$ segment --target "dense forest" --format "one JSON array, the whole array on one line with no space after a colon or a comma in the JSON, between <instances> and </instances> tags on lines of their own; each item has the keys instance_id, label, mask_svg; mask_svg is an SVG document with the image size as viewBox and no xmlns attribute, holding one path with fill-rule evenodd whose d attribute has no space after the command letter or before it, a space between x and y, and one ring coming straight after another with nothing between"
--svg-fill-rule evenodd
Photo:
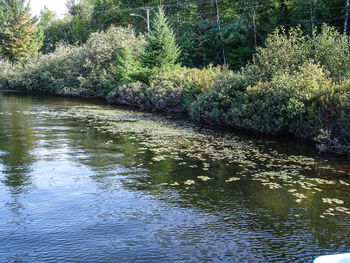
<instances>
[{"instance_id":1,"label":"dense forest","mask_svg":"<svg viewBox=\"0 0 350 263\"><path fill-rule=\"evenodd\" d=\"M6 0L1 2L1 53L3 61L0 65L0 84L2 88L45 92L67 95L102 97L112 103L132 105L151 111L173 111L180 112L195 121L270 134L290 134L303 139L317 141L319 149L342 153L350 153L350 50L348 17L349 1L343 0L245 0L151 1L97 0L67 1L68 12L64 18L58 19L51 10L44 9L39 17L31 17L28 8L23 0Z\"/></svg>"}]
</instances>

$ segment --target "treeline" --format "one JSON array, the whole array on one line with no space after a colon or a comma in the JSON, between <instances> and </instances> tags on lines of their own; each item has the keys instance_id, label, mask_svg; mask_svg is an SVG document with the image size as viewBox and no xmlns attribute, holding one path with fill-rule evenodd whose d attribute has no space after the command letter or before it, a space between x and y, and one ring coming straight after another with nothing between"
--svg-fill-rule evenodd
<instances>
[{"instance_id":1,"label":"treeline","mask_svg":"<svg viewBox=\"0 0 350 263\"><path fill-rule=\"evenodd\" d=\"M213 0L186 0L180 1L166 0L162 2L170 24L174 30L176 40L181 50L181 55L177 60L184 66L201 68L210 64L219 65L227 64L231 69L238 69L246 64L252 57L257 47L262 45L269 34L273 32L276 27L283 26L288 29L299 24L304 33L310 34L325 21L342 32L349 32L348 20L349 8L346 4L346 0ZM151 22L155 15L159 0L135 0L131 1L123 0L67 0L68 12L63 18L57 18L53 12L47 9L42 10L41 17L30 17L28 7L23 0L2 0L0 6L0 43L1 55L14 61L21 60L25 61L39 50L43 53L52 53L60 42L73 45L80 45L86 43L91 33L107 30L111 26L127 26L132 25L136 33L145 33L147 29L147 14L146 9L150 9Z\"/></svg>"},{"instance_id":2,"label":"treeline","mask_svg":"<svg viewBox=\"0 0 350 263\"><path fill-rule=\"evenodd\" d=\"M311 34L316 27L326 22L343 32L345 19L348 9L345 0L221 0L186 0L180 1L166 0L162 2L169 21L174 30L177 42L182 51L179 62L188 67L203 67L210 64L223 65L225 61L231 69L238 69L246 64L252 57L257 46L261 46L268 35L273 32L276 27L283 25L287 28L300 25L304 33ZM68 4L68 14L62 19L56 19L49 10L44 10L42 14L43 23L39 26L44 30L42 52L47 53L52 52L58 43L62 41L68 44L82 44L87 41L91 33L108 29L111 25L118 26L125 26L132 25L137 33L145 33L147 26L143 18L130 15L132 14L141 15L146 18L146 10L141 8L151 7L150 14L152 20L156 13L156 6L160 4L159 0L84 0L78 1L70 0Z\"/></svg>"},{"instance_id":3,"label":"treeline","mask_svg":"<svg viewBox=\"0 0 350 263\"><path fill-rule=\"evenodd\" d=\"M27 64L19 63L2 63L0 67L0 86L4 88L23 90L30 90L68 95L85 95L105 98L112 103L131 105L147 110L156 111L174 111L183 113L193 120L214 125L220 125L271 134L291 134L304 139L316 141L320 150L326 150L344 154L350 152L350 44L348 35L326 25L314 30L314 34L308 35L298 28L288 30L278 29L268 36L263 47L258 48L251 62L235 72L225 67L217 67L209 66L202 69L183 67L177 63L180 53L179 47L175 43L175 37L162 11L161 9L153 21L154 26L150 38L139 35L130 27L111 27L105 31L92 33L85 43L81 45L58 44L55 51L31 60Z\"/></svg>"}]
</instances>

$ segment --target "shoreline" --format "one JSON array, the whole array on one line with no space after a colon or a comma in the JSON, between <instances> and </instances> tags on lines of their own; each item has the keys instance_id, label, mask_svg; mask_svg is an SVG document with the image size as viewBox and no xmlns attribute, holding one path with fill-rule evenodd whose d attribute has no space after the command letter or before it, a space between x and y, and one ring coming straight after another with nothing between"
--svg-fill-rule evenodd
<instances>
[{"instance_id":1,"label":"shoreline","mask_svg":"<svg viewBox=\"0 0 350 263\"><path fill-rule=\"evenodd\" d=\"M60 98L66 98L80 100L80 99L89 101L105 106L109 106L115 108L120 108L163 116L172 118L173 120L177 120L181 119L195 124L201 127L210 129L217 133L232 134L237 136L248 137L255 139L270 140L281 143L295 143L306 146L310 149L310 154L317 155L322 159L328 159L347 160L346 155L337 154L330 152L320 152L316 147L316 143L311 140L308 140L297 137L292 134L281 134L273 135L237 127L233 127L226 125L211 125L207 123L197 121L192 119L187 115L183 113L178 113L170 111L153 111L142 109L136 105L112 103L108 102L106 98L100 97L66 94L49 93L37 91L8 90L0 89L0 93L21 94L36 95Z\"/></svg>"}]
</instances>

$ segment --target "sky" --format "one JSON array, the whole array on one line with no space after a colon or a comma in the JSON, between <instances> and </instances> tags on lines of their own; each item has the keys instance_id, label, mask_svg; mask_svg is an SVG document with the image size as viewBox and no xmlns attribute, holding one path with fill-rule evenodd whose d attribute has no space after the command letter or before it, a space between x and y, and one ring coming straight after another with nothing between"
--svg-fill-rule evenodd
<instances>
[{"instance_id":1,"label":"sky","mask_svg":"<svg viewBox=\"0 0 350 263\"><path fill-rule=\"evenodd\" d=\"M56 13L58 17L63 17L67 10L66 7L66 0L30 0L31 4L31 14L34 15L40 15L40 10L41 10L46 6L51 10L55 12ZM29 0L26 1L29 2Z\"/></svg>"}]
</instances>

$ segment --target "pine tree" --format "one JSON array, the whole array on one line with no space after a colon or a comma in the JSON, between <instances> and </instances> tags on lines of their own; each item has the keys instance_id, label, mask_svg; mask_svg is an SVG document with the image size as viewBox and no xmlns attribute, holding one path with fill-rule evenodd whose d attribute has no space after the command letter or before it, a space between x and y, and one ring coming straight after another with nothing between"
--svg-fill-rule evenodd
<instances>
[{"instance_id":1,"label":"pine tree","mask_svg":"<svg viewBox=\"0 0 350 263\"><path fill-rule=\"evenodd\" d=\"M151 33L142 58L143 65L148 69L156 73L168 71L176 67L176 62L180 54L180 50L175 41L175 37L173 32L169 25L163 9L162 7L159 7L158 12L153 22L154 27Z\"/></svg>"}]
</instances>

